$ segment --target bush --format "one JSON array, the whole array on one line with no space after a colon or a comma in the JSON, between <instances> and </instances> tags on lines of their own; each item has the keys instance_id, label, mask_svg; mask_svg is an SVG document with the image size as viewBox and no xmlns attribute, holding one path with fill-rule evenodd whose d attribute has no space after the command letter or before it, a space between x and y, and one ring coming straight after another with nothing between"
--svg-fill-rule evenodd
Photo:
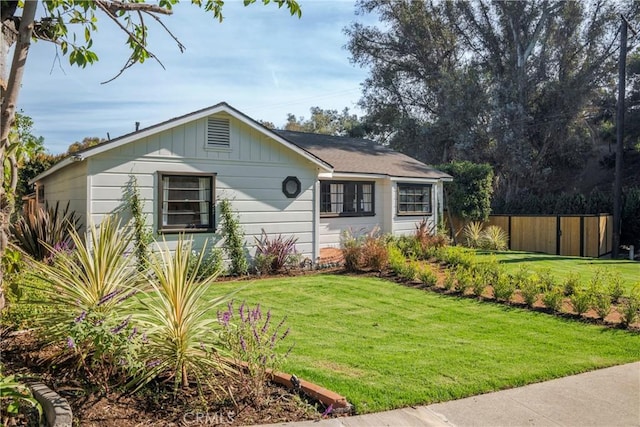
<instances>
[{"instance_id":1,"label":"bush","mask_svg":"<svg viewBox=\"0 0 640 427\"><path fill-rule=\"evenodd\" d=\"M203 255L200 251L193 250L189 258L188 271L188 275L194 275L199 281L207 278L210 276L219 276L224 270L224 263L222 250L219 248L212 248L207 255Z\"/></svg>"},{"instance_id":2,"label":"bush","mask_svg":"<svg viewBox=\"0 0 640 427\"><path fill-rule=\"evenodd\" d=\"M403 268L407 261L407 260L403 252L396 245L392 243L392 244L388 245L388 261L390 269L395 273L399 275L400 272Z\"/></svg>"},{"instance_id":3,"label":"bush","mask_svg":"<svg viewBox=\"0 0 640 427\"><path fill-rule=\"evenodd\" d=\"M607 317L611 310L611 297L608 293L600 292L592 295L591 305L598 315L603 321Z\"/></svg>"},{"instance_id":4,"label":"bush","mask_svg":"<svg viewBox=\"0 0 640 427\"><path fill-rule=\"evenodd\" d=\"M473 287L474 281L474 277L472 273L468 268L464 267L458 267L456 270L456 277L458 285L458 288L463 295L469 289Z\"/></svg>"},{"instance_id":5,"label":"bush","mask_svg":"<svg viewBox=\"0 0 640 427\"><path fill-rule=\"evenodd\" d=\"M491 225L485 229L482 233L480 242L482 247L485 249L500 251L506 250L508 247L509 237L507 233L501 228L495 225Z\"/></svg>"},{"instance_id":6,"label":"bush","mask_svg":"<svg viewBox=\"0 0 640 427\"><path fill-rule=\"evenodd\" d=\"M608 288L608 292L611 298L611 303L618 303L620 299L624 293L624 289L622 283L622 277L618 274L609 274Z\"/></svg>"},{"instance_id":7,"label":"bush","mask_svg":"<svg viewBox=\"0 0 640 427\"><path fill-rule=\"evenodd\" d=\"M446 270L445 272L444 285L445 289L449 291L453 291L457 289L457 287L455 273L450 270Z\"/></svg>"},{"instance_id":8,"label":"bush","mask_svg":"<svg viewBox=\"0 0 640 427\"><path fill-rule=\"evenodd\" d=\"M500 274L494 282L493 284L494 296L497 300L508 302L511 298L514 292L516 287L510 276L505 274Z\"/></svg>"},{"instance_id":9,"label":"bush","mask_svg":"<svg viewBox=\"0 0 640 427\"><path fill-rule=\"evenodd\" d=\"M551 288L547 288L543 295L543 302L547 308L555 312L560 312L562 308L562 304L564 299L564 294L562 289L558 286L552 286Z\"/></svg>"},{"instance_id":10,"label":"bush","mask_svg":"<svg viewBox=\"0 0 640 427\"><path fill-rule=\"evenodd\" d=\"M584 289L577 289L574 293L570 298L573 307L575 312L579 315L586 313L589 309L591 305L592 297L591 293Z\"/></svg>"},{"instance_id":11,"label":"bush","mask_svg":"<svg viewBox=\"0 0 640 427\"><path fill-rule=\"evenodd\" d=\"M12 419L20 414L25 406L36 408L38 412L40 421L43 415L43 410L41 405L35 398L27 385L17 380L15 375L5 376L1 364L0 367L0 406L2 409L2 415L3 425L15 425Z\"/></svg>"},{"instance_id":12,"label":"bush","mask_svg":"<svg viewBox=\"0 0 640 427\"><path fill-rule=\"evenodd\" d=\"M636 321L638 317L640 309L640 282L622 301L619 308L622 319L622 324L627 327Z\"/></svg>"},{"instance_id":13,"label":"bush","mask_svg":"<svg viewBox=\"0 0 640 427\"><path fill-rule=\"evenodd\" d=\"M131 316L125 317L117 314L114 310L104 313L94 310L88 311L83 311L67 326L66 350L72 353L77 358L84 375L89 381L108 393L112 384L119 386L125 385L130 377L144 368L144 364L139 356L140 349L145 344L146 339L131 322Z\"/></svg>"},{"instance_id":14,"label":"bush","mask_svg":"<svg viewBox=\"0 0 640 427\"><path fill-rule=\"evenodd\" d=\"M564 282L563 288L563 292L565 296L570 296L574 294L578 288L580 281L579 275L575 272L571 272L567 277Z\"/></svg>"},{"instance_id":15,"label":"bush","mask_svg":"<svg viewBox=\"0 0 640 427\"><path fill-rule=\"evenodd\" d=\"M529 307L533 307L535 303L540 292L540 288L537 276L533 275L526 278L520 287L520 292L524 300L525 304Z\"/></svg>"},{"instance_id":16,"label":"bush","mask_svg":"<svg viewBox=\"0 0 640 427\"><path fill-rule=\"evenodd\" d=\"M388 254L386 240L383 236L379 234L379 227L376 226L368 233L364 236L364 240L361 246L361 262L363 267L371 269L380 272L385 269L388 263Z\"/></svg>"},{"instance_id":17,"label":"bush","mask_svg":"<svg viewBox=\"0 0 640 427\"><path fill-rule=\"evenodd\" d=\"M342 231L340 238L341 249L344 261L345 270L352 272L358 271L361 263L361 246L358 239L350 228Z\"/></svg>"},{"instance_id":18,"label":"bush","mask_svg":"<svg viewBox=\"0 0 640 427\"><path fill-rule=\"evenodd\" d=\"M218 322L221 328L220 340L224 348L228 350L234 365L238 368L236 373L231 377L234 386L242 389L252 400L256 406L261 407L268 403L269 393L268 384L270 380L270 372L278 370L293 347L290 347L285 354L278 352L278 345L289 336L290 329L284 329L286 317L278 323L274 322L270 310L263 316L259 303L255 308L248 307L243 301L238 310L234 309L233 302L229 302L226 311L218 313Z\"/></svg>"},{"instance_id":19,"label":"bush","mask_svg":"<svg viewBox=\"0 0 640 427\"><path fill-rule=\"evenodd\" d=\"M429 226L427 221L424 219L417 223L416 226L415 240L419 243L421 249L420 258L425 259L428 254L430 249L442 247L449 244L449 239L446 234Z\"/></svg>"},{"instance_id":20,"label":"bush","mask_svg":"<svg viewBox=\"0 0 640 427\"><path fill-rule=\"evenodd\" d=\"M422 265L418 272L418 279L428 287L432 287L437 285L437 276L435 272L431 268L429 265Z\"/></svg>"},{"instance_id":21,"label":"bush","mask_svg":"<svg viewBox=\"0 0 640 427\"><path fill-rule=\"evenodd\" d=\"M466 225L463 230L463 235L465 239L465 243L467 247L474 248L479 248L482 246L483 232L483 226L482 222L475 221L467 224Z\"/></svg>"},{"instance_id":22,"label":"bush","mask_svg":"<svg viewBox=\"0 0 640 427\"><path fill-rule=\"evenodd\" d=\"M10 225L10 231L16 243L16 245L36 260L41 261L47 260L50 256L54 248L61 250L71 248L73 241L70 236L70 232L74 231L77 232L79 228L78 219L74 211L69 211L69 203L64 210L60 211L58 202L54 207L46 206L44 209L40 208L35 211L19 218L16 222Z\"/></svg>"},{"instance_id":23,"label":"bush","mask_svg":"<svg viewBox=\"0 0 640 427\"><path fill-rule=\"evenodd\" d=\"M295 245L299 238L292 236L285 238L280 234L274 238L270 238L263 228L260 240L256 237L256 257L262 257L261 263L264 269L263 273L275 273L279 272L286 267L292 264L297 258Z\"/></svg>"}]
</instances>

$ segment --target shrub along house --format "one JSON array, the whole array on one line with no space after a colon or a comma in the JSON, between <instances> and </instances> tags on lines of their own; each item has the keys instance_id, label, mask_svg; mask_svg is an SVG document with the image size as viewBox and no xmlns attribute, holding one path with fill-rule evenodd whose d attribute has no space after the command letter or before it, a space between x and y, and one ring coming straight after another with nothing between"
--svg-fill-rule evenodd
<instances>
[{"instance_id":1,"label":"shrub along house","mask_svg":"<svg viewBox=\"0 0 640 427\"><path fill-rule=\"evenodd\" d=\"M339 247L341 231L349 228L356 233L368 231L378 225L383 233L402 234L414 232L416 223L425 218L434 228L442 214L443 182L452 178L412 158L366 140L287 131L272 131L225 103L221 103L137 131L95 146L66 159L34 178L38 205L69 202L84 224L99 223L104 215L123 211L125 191L135 176L148 222L156 235L161 235L171 244L181 232L192 234L197 247L207 239L219 243L219 218L215 211L218 200L229 199L246 233L247 248L251 251L262 229L271 235L297 236L297 251L313 260L317 259L321 247Z\"/></svg>"}]
</instances>

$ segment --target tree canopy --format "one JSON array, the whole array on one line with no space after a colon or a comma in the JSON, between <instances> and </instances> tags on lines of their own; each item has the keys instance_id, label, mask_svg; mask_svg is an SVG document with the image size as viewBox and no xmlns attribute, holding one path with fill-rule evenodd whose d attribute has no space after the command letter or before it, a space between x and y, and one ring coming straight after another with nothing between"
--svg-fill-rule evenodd
<instances>
[{"instance_id":1,"label":"tree canopy","mask_svg":"<svg viewBox=\"0 0 640 427\"><path fill-rule=\"evenodd\" d=\"M365 82L361 105L382 129L386 126L391 146L429 163L445 162L455 159L489 163L495 168L497 192L508 199L529 191L544 191L546 177L556 169L579 165L581 154L588 150L594 136L588 120L592 100L602 87L615 87L615 58L621 14L636 20L640 3L631 1L617 2L598 0L591 2L561 1L462 1L362 0L359 4L360 14L378 14L382 25L371 26L355 23L345 30L349 38L348 46L353 62L371 71Z\"/></svg>"}]
</instances>

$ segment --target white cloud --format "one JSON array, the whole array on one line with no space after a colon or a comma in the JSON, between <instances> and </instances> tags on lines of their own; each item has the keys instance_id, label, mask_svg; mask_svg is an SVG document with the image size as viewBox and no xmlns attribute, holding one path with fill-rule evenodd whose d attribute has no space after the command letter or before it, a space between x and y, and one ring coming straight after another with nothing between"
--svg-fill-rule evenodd
<instances>
[{"instance_id":1,"label":"white cloud","mask_svg":"<svg viewBox=\"0 0 640 427\"><path fill-rule=\"evenodd\" d=\"M278 125L284 124L287 112L307 117L311 106L336 109L353 108L360 96L360 84L367 74L349 63L349 53L343 47L347 41L342 29L355 19L353 3L342 1L322 1L302 0L303 15L300 20L273 5L263 6L259 2L244 9L241 2L226 2L224 9L225 19L221 25L189 3L176 6L174 15L165 19L166 24L187 48L182 55L171 38L159 28L153 28L152 50L164 62L165 71L153 60L134 66L113 82L105 85L99 83L114 76L120 69L128 54L124 39L110 23L101 21L94 47L100 58L99 63L81 70L70 66L66 57L57 58L52 44L38 43L32 46L18 107L34 119L34 133L45 137L46 148L55 153L64 151L69 144L86 136L115 137L133 130L136 120L144 127L224 101L256 119L268 120Z\"/></svg>"}]
</instances>

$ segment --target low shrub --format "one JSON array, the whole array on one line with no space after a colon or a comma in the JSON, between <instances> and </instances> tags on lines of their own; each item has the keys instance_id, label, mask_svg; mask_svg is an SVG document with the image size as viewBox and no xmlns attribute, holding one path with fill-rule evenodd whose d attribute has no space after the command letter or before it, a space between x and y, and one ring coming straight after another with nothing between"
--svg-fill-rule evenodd
<instances>
[{"instance_id":1,"label":"low shrub","mask_svg":"<svg viewBox=\"0 0 640 427\"><path fill-rule=\"evenodd\" d=\"M529 307L533 307L535 303L540 292L540 287L537 275L533 275L526 278L520 287L520 292L526 305Z\"/></svg>"},{"instance_id":2,"label":"low shrub","mask_svg":"<svg viewBox=\"0 0 640 427\"><path fill-rule=\"evenodd\" d=\"M563 289L559 286L556 285L546 289L543 295L543 302L547 308L555 312L560 312L562 308L564 297Z\"/></svg>"},{"instance_id":3,"label":"low shrub","mask_svg":"<svg viewBox=\"0 0 640 427\"><path fill-rule=\"evenodd\" d=\"M552 274L550 269L546 268L538 271L538 281L541 289L543 293L544 292L550 291L556 288L557 284L555 277Z\"/></svg>"},{"instance_id":4,"label":"low shrub","mask_svg":"<svg viewBox=\"0 0 640 427\"><path fill-rule=\"evenodd\" d=\"M596 312L600 318L604 320L607 317L611 310L611 297L608 293L604 292L599 292L591 296L591 306Z\"/></svg>"},{"instance_id":5,"label":"low shrub","mask_svg":"<svg viewBox=\"0 0 640 427\"><path fill-rule=\"evenodd\" d=\"M360 261L363 268L368 268L379 272L385 269L388 263L389 254L388 256L386 238L380 234L379 227L376 226L368 233L364 237L361 247Z\"/></svg>"},{"instance_id":6,"label":"low shrub","mask_svg":"<svg viewBox=\"0 0 640 427\"><path fill-rule=\"evenodd\" d=\"M563 285L563 292L565 296L570 296L574 294L578 288L580 283L580 279L578 274L575 272L571 272L566 278Z\"/></svg>"},{"instance_id":7,"label":"low shrub","mask_svg":"<svg viewBox=\"0 0 640 427\"><path fill-rule=\"evenodd\" d=\"M415 239L418 243L420 247L420 254L416 254L421 259L427 259L432 249L443 247L449 244L449 238L444 232L440 232L436 227L430 227L425 218L418 223L416 225Z\"/></svg>"},{"instance_id":8,"label":"low shrub","mask_svg":"<svg viewBox=\"0 0 640 427\"><path fill-rule=\"evenodd\" d=\"M621 316L622 324L627 327L633 323L638 319L640 308L640 282L625 298L622 299L619 309Z\"/></svg>"},{"instance_id":9,"label":"low shrub","mask_svg":"<svg viewBox=\"0 0 640 427\"><path fill-rule=\"evenodd\" d=\"M588 291L584 289L576 289L570 299L575 312L579 315L581 315L587 312L591 306L592 294Z\"/></svg>"},{"instance_id":10,"label":"low shrub","mask_svg":"<svg viewBox=\"0 0 640 427\"><path fill-rule=\"evenodd\" d=\"M270 372L278 370L291 350L292 345L285 354L278 351L279 345L288 337L290 330L285 327L286 317L276 324L270 310L264 315L259 304L254 308L248 306L243 302L236 311L233 302L229 302L226 311L222 312L218 311L218 322L221 328L220 340L224 348L228 351L233 362L237 368L235 375L227 377L234 387L242 389L258 408L269 404L269 393L268 384L270 380Z\"/></svg>"},{"instance_id":11,"label":"low shrub","mask_svg":"<svg viewBox=\"0 0 640 427\"><path fill-rule=\"evenodd\" d=\"M419 268L417 276L419 280L428 287L432 287L437 285L437 275L428 264L424 264Z\"/></svg>"},{"instance_id":12,"label":"low shrub","mask_svg":"<svg viewBox=\"0 0 640 427\"><path fill-rule=\"evenodd\" d=\"M463 229L463 236L465 240L465 246L472 248L478 248L482 247L483 233L483 226L482 222L477 221L473 221L465 225Z\"/></svg>"},{"instance_id":13,"label":"low shrub","mask_svg":"<svg viewBox=\"0 0 640 427\"><path fill-rule=\"evenodd\" d=\"M482 231L480 243L481 247L485 249L500 251L506 250L508 247L509 237L507 233L500 227L495 225L491 225Z\"/></svg>"},{"instance_id":14,"label":"low shrub","mask_svg":"<svg viewBox=\"0 0 640 427\"><path fill-rule=\"evenodd\" d=\"M459 291L463 294L469 289L473 288L474 281L474 277L471 271L467 268L461 266L456 269L456 277Z\"/></svg>"},{"instance_id":15,"label":"low shrub","mask_svg":"<svg viewBox=\"0 0 640 427\"><path fill-rule=\"evenodd\" d=\"M297 243L298 237L292 236L285 238L281 234L272 238L262 229L260 238L255 238L256 242L256 257L262 257L263 268L269 266L267 273L277 273L287 266L292 264L292 260L296 259L296 251L295 244ZM266 263L265 260L270 261L270 265Z\"/></svg>"},{"instance_id":16,"label":"low shrub","mask_svg":"<svg viewBox=\"0 0 640 427\"><path fill-rule=\"evenodd\" d=\"M515 284L509 275L505 274L500 274L497 278L493 283L494 296L497 300L502 301L509 302L511 298L514 293L516 288Z\"/></svg>"},{"instance_id":17,"label":"low shrub","mask_svg":"<svg viewBox=\"0 0 640 427\"><path fill-rule=\"evenodd\" d=\"M445 273L444 284L444 288L449 291L455 291L457 288L456 277L454 272L450 270L446 270Z\"/></svg>"},{"instance_id":18,"label":"low shrub","mask_svg":"<svg viewBox=\"0 0 640 427\"><path fill-rule=\"evenodd\" d=\"M358 239L350 228L342 231L340 238L340 245L344 262L345 270L353 272L358 271L361 263L361 245Z\"/></svg>"},{"instance_id":19,"label":"low shrub","mask_svg":"<svg viewBox=\"0 0 640 427\"><path fill-rule=\"evenodd\" d=\"M200 251L193 250L189 259L188 271L190 275L195 275L196 278L200 280L204 279L210 276L220 276L224 270L224 263L222 250L219 248L212 248L207 255L203 255ZM199 265L197 272L195 267Z\"/></svg>"},{"instance_id":20,"label":"low shrub","mask_svg":"<svg viewBox=\"0 0 640 427\"><path fill-rule=\"evenodd\" d=\"M387 249L388 251L388 259L389 267L395 274L399 275L402 269L406 263L406 259L405 255L402 251L397 245L393 243L388 245Z\"/></svg>"},{"instance_id":21,"label":"low shrub","mask_svg":"<svg viewBox=\"0 0 640 427\"><path fill-rule=\"evenodd\" d=\"M624 289L621 276L618 274L614 274L610 273L608 277L609 278L608 283L608 292L610 296L612 304L618 303L620 299L624 293Z\"/></svg>"}]
</instances>

